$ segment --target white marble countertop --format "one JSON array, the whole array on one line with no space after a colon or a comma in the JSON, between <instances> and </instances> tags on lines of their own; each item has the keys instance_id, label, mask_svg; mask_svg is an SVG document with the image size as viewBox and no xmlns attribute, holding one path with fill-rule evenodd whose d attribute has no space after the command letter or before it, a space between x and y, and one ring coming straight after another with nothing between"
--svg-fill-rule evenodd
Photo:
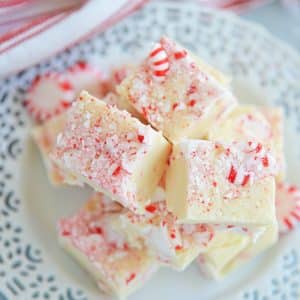
<instances>
[{"instance_id":1,"label":"white marble countertop","mask_svg":"<svg viewBox=\"0 0 300 300\"><path fill-rule=\"evenodd\" d=\"M268 29L272 34L276 36L280 39L286 42L295 48L300 52L300 10L298 15L294 14L290 12L279 3L279 1L275 1L271 3L262 7L257 8L242 15L242 18L256 22L262 25Z\"/></svg>"}]
</instances>

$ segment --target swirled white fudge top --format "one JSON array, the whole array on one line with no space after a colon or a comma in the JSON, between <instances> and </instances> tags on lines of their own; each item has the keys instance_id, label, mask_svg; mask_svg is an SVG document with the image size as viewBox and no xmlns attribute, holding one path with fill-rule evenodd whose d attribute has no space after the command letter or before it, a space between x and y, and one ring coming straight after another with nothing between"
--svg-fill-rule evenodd
<instances>
[{"instance_id":1,"label":"swirled white fudge top","mask_svg":"<svg viewBox=\"0 0 300 300\"><path fill-rule=\"evenodd\" d=\"M274 218L274 176L277 171L277 164L269 149L263 147L261 143L251 142L234 142L230 144L200 140L185 140L173 147L173 151L170 161L170 166L167 171L166 182L167 201L168 207L182 222L199 222L237 224L269 224Z\"/></svg>"},{"instance_id":2,"label":"swirled white fudge top","mask_svg":"<svg viewBox=\"0 0 300 300\"><path fill-rule=\"evenodd\" d=\"M255 141L261 143L266 147L269 147L275 158L279 167L277 177L282 179L284 177L285 169L285 162L283 150L283 117L282 110L278 107L264 107L248 105L240 105L235 108L222 123L212 127L209 132L208 137L209 140L218 141L229 143L233 141Z\"/></svg>"},{"instance_id":3,"label":"swirled white fudge top","mask_svg":"<svg viewBox=\"0 0 300 300\"><path fill-rule=\"evenodd\" d=\"M160 133L155 131L149 126L143 124L127 112L122 111L91 96L86 92L82 92L72 106L68 112L68 119L64 131L58 135L56 148L53 154L53 159L60 165L81 177L83 181L89 184L98 191L102 191L128 208L135 210L139 207L140 203L147 201L159 180L165 168L170 146Z\"/></svg>"},{"instance_id":4,"label":"swirled white fudge top","mask_svg":"<svg viewBox=\"0 0 300 300\"><path fill-rule=\"evenodd\" d=\"M59 236L62 241L68 241L68 245L87 258L88 266L84 266L89 270L93 267L95 276L100 288L106 290L120 296L124 296L133 289L134 286L142 285L153 271L157 269L157 265L154 260L145 249L141 248L137 249L132 247L127 243L124 235L120 232L114 230L111 224L111 220L124 208L108 199L102 193L95 193L87 202L81 210L71 217L61 219L58 224L58 232ZM71 250L70 253L75 253Z\"/></svg>"},{"instance_id":5,"label":"swirled white fudge top","mask_svg":"<svg viewBox=\"0 0 300 300\"><path fill-rule=\"evenodd\" d=\"M165 136L173 142L181 139L185 137L192 137L196 138L203 137L206 133L207 127L226 116L226 114L235 106L236 101L228 88L224 83L223 77L216 71L202 63L185 49L164 36L155 46L143 63L131 74L122 82L118 89L119 94L128 100L143 117L155 128L162 131Z\"/></svg>"}]
</instances>

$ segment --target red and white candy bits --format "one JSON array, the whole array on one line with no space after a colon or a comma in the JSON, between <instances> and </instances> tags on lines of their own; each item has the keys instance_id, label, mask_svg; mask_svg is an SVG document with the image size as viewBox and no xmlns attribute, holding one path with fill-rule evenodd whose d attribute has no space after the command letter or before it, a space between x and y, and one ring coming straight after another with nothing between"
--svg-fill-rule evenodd
<instances>
[{"instance_id":1,"label":"red and white candy bits","mask_svg":"<svg viewBox=\"0 0 300 300\"><path fill-rule=\"evenodd\" d=\"M169 59L167 53L164 49L160 43L156 43L152 51L150 52L149 57L149 65L154 79L159 82L163 82L165 78L170 66L169 63Z\"/></svg>"},{"instance_id":2,"label":"red and white candy bits","mask_svg":"<svg viewBox=\"0 0 300 300\"><path fill-rule=\"evenodd\" d=\"M59 114L66 110L70 105L75 96L74 90L73 86L70 81L63 76L54 72L50 72L41 76L37 76L32 83L32 84L28 91L26 101L25 99L24 104L31 115L37 122L42 122L48 120L54 116Z\"/></svg>"},{"instance_id":3,"label":"red and white candy bits","mask_svg":"<svg viewBox=\"0 0 300 300\"><path fill-rule=\"evenodd\" d=\"M278 183L276 187L276 211L279 228L280 233L286 233L294 229L297 224L300 224L300 190L298 187L284 183Z\"/></svg>"},{"instance_id":4,"label":"red and white candy bits","mask_svg":"<svg viewBox=\"0 0 300 300\"><path fill-rule=\"evenodd\" d=\"M103 86L104 77L98 69L84 61L79 61L69 68L66 75L68 79L74 87L75 95L79 94L83 90L87 91L91 94L96 97L101 98L105 95L105 90Z\"/></svg>"},{"instance_id":5,"label":"red and white candy bits","mask_svg":"<svg viewBox=\"0 0 300 300\"><path fill-rule=\"evenodd\" d=\"M252 184L255 178L259 177L262 178L272 175L276 174L278 167L277 163L275 159L271 154L269 149L267 149L260 143L250 141L247 143L235 143L236 146L240 148L241 152L240 151L239 155L243 163L242 165L237 167L232 164L231 165L228 172L227 178L230 183L233 183L238 185L245 186L248 184ZM237 154L231 154L229 148L227 148L225 154L228 158L233 157Z\"/></svg>"}]
</instances>

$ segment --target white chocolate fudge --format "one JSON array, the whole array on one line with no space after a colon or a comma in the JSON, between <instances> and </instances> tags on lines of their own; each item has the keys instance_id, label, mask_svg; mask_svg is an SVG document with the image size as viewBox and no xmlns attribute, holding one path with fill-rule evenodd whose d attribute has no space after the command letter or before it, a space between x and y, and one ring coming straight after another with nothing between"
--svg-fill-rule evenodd
<instances>
[{"instance_id":1,"label":"white chocolate fudge","mask_svg":"<svg viewBox=\"0 0 300 300\"><path fill-rule=\"evenodd\" d=\"M274 175L278 169L276 163L270 152L259 143L251 143L235 142L231 144L222 144L218 142L199 140L185 140L173 146L173 151L169 161L170 165L167 170L166 179L166 197L168 209L176 215L180 223L205 223L241 225L260 225L269 224L273 219L275 212L275 190Z\"/></svg>"},{"instance_id":2,"label":"white chocolate fudge","mask_svg":"<svg viewBox=\"0 0 300 300\"><path fill-rule=\"evenodd\" d=\"M56 145L56 140L59 133L63 131L66 123L67 115L66 113L63 113L38 126L35 126L32 131L32 135L42 155L42 156L49 180L53 185L57 186L65 184L82 186L83 185L82 181L78 179L75 175L68 171L61 168L55 163L50 159L50 154L54 149ZM120 97L115 94L110 92L102 100L108 104L118 107L120 106Z\"/></svg>"},{"instance_id":3,"label":"white chocolate fudge","mask_svg":"<svg viewBox=\"0 0 300 300\"><path fill-rule=\"evenodd\" d=\"M111 225L111 221L115 215L117 215L121 209L115 202L107 201L100 193L94 195L78 213L71 217L60 220L58 228L59 241L63 248L85 269L93 276L100 289L105 292L123 299L144 284L158 268L156 260L148 254L148 250L144 248L133 248L127 243L123 234L114 230Z\"/></svg>"},{"instance_id":4,"label":"white chocolate fudge","mask_svg":"<svg viewBox=\"0 0 300 300\"><path fill-rule=\"evenodd\" d=\"M164 137L149 126L143 124L127 112L106 104L102 101L91 96L86 92L82 92L69 110L66 126L63 132L58 136L56 148L53 152L53 160L61 167L75 174L84 182L90 185L97 191L102 192L126 207L136 212L148 202L165 169L170 150L170 145Z\"/></svg>"},{"instance_id":5,"label":"white chocolate fudge","mask_svg":"<svg viewBox=\"0 0 300 300\"><path fill-rule=\"evenodd\" d=\"M50 155L51 151L55 148L57 135L62 131L65 125L66 121L66 115L65 113L55 117L41 125L35 127L32 131L32 135L41 153L47 172L48 177L50 182L54 185L70 184L73 185L82 185L75 175L60 168L50 159Z\"/></svg>"},{"instance_id":6,"label":"white chocolate fudge","mask_svg":"<svg viewBox=\"0 0 300 300\"><path fill-rule=\"evenodd\" d=\"M164 136L174 143L184 138L202 138L206 136L209 128L214 124L224 119L228 114L236 105L237 101L229 90L227 81L224 76L199 60L194 58L188 51L167 38L163 37L155 46L143 63L123 80L118 89L120 96L124 98L155 128L163 132Z\"/></svg>"},{"instance_id":7,"label":"white chocolate fudge","mask_svg":"<svg viewBox=\"0 0 300 300\"><path fill-rule=\"evenodd\" d=\"M274 155L279 167L277 176L278 180L284 178L285 168L285 162L283 150L283 117L282 110L277 107L261 107L249 105L240 105L235 108L222 123L212 127L209 132L208 139L214 141L228 142L237 141L254 141L262 143L263 146L270 148Z\"/></svg>"},{"instance_id":8,"label":"white chocolate fudge","mask_svg":"<svg viewBox=\"0 0 300 300\"><path fill-rule=\"evenodd\" d=\"M139 215L135 214L128 210L123 211L117 219L115 225L118 230L125 232L129 243L137 247L141 244L145 244L150 249L153 254L161 263L179 270L183 270L202 252L206 249L213 237L213 232L211 226L205 225L187 225L177 224L175 216L167 210L166 206L164 189L158 187L151 203L146 206L144 214Z\"/></svg>"}]
</instances>

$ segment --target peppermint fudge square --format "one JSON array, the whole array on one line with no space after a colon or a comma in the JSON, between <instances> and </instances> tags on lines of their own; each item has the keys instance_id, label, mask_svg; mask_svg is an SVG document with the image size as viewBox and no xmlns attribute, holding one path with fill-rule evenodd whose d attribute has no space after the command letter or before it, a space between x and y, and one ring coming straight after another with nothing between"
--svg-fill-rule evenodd
<instances>
[{"instance_id":1,"label":"peppermint fudge square","mask_svg":"<svg viewBox=\"0 0 300 300\"><path fill-rule=\"evenodd\" d=\"M114 217L122 208L120 205L107 199L104 195L97 193L90 198L82 209L73 216L61 219L58 224L58 235L61 246L85 269L93 276L99 288L106 293L114 295L121 299L125 298L143 285L160 266L153 257L148 254L147 248L133 248L127 243L124 235L120 232L115 231L112 227L111 223Z\"/></svg>"},{"instance_id":2,"label":"peppermint fudge square","mask_svg":"<svg viewBox=\"0 0 300 300\"><path fill-rule=\"evenodd\" d=\"M168 38L163 37L154 47L147 58L141 63L139 67L125 78L117 89L121 97L125 98L153 127L161 131L170 141L174 143L184 138L202 138L206 136L209 127L225 118L230 111L236 106L237 102L234 96L233 96L223 75L211 67L206 65L196 58L185 49Z\"/></svg>"},{"instance_id":3,"label":"peppermint fudge square","mask_svg":"<svg viewBox=\"0 0 300 300\"><path fill-rule=\"evenodd\" d=\"M68 112L66 125L62 133L58 136L56 148L53 152L53 160L61 167L73 173L96 190L104 193L114 200L119 202L126 207L137 212L148 202L166 167L171 145L163 136L148 125L145 125L125 111L121 111L114 106L109 105L83 91L72 106Z\"/></svg>"}]
</instances>

